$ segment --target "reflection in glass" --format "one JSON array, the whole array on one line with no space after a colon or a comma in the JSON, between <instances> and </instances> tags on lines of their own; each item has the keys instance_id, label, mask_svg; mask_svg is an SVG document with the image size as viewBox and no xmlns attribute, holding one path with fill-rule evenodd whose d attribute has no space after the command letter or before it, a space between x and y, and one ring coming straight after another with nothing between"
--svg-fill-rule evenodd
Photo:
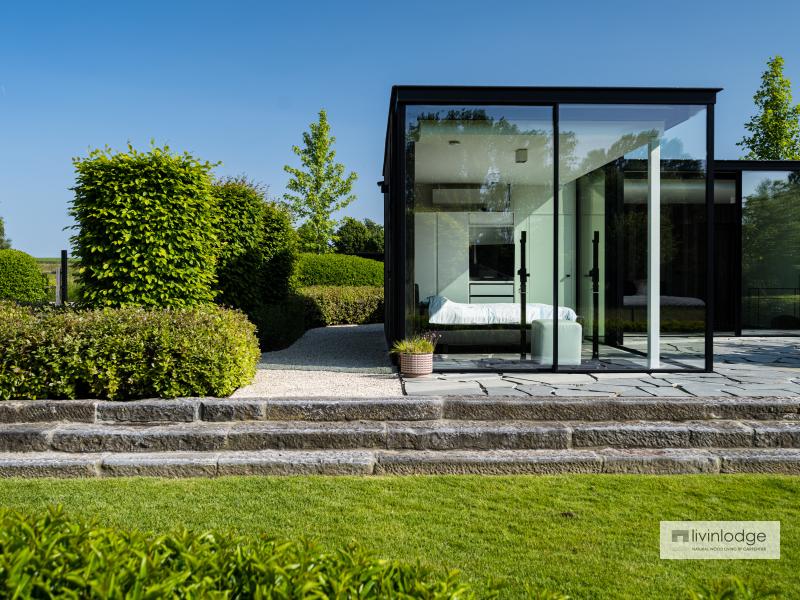
<instances>
[{"instance_id":1,"label":"reflection in glass","mask_svg":"<svg viewBox=\"0 0 800 600\"><path fill-rule=\"evenodd\" d=\"M765 172L743 171L742 179L742 328L752 330L792 331L800 329L800 172Z\"/></svg>"},{"instance_id":2,"label":"reflection in glass","mask_svg":"<svg viewBox=\"0 0 800 600\"><path fill-rule=\"evenodd\" d=\"M405 141L406 261L406 335L433 329L442 334L434 366L441 369L548 369L557 361L559 369L623 370L704 368L705 351L704 336L707 291L706 220L706 112L704 106L562 105L554 108L545 106L406 106ZM559 111L558 197L554 196L554 109Z\"/></svg>"},{"instance_id":3,"label":"reflection in glass","mask_svg":"<svg viewBox=\"0 0 800 600\"><path fill-rule=\"evenodd\" d=\"M520 239L524 231L529 241L524 256L529 274L526 299L533 320L552 310L553 220L552 108L504 106L459 107L413 106L406 108L406 150L407 263L406 334L432 329L441 332L437 367L462 365L491 367L518 363L523 350L527 368L547 367L530 360L530 322L521 324L521 288L518 273L522 262Z\"/></svg>"},{"instance_id":4,"label":"reflection in glass","mask_svg":"<svg viewBox=\"0 0 800 600\"><path fill-rule=\"evenodd\" d=\"M560 211L563 233L559 239L559 304L576 307L583 318L585 346L592 345L592 354L584 353L584 369L703 368L706 297L705 108L701 106L659 106L561 105L560 110ZM649 258L651 237L659 246L653 274ZM658 204L651 211L651 196ZM648 339L657 346L650 350Z\"/></svg>"}]
</instances>

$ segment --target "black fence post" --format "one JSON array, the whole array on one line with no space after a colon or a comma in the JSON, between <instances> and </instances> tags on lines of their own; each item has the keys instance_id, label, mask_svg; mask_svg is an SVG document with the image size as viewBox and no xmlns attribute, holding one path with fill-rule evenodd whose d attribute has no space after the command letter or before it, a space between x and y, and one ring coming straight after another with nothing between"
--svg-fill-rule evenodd
<instances>
[{"instance_id":1,"label":"black fence post","mask_svg":"<svg viewBox=\"0 0 800 600\"><path fill-rule=\"evenodd\" d=\"M62 250L61 253L60 279L59 283L60 287L60 297L61 305L65 305L67 301L68 287L67 281L68 269L68 257L67 250Z\"/></svg>"}]
</instances>

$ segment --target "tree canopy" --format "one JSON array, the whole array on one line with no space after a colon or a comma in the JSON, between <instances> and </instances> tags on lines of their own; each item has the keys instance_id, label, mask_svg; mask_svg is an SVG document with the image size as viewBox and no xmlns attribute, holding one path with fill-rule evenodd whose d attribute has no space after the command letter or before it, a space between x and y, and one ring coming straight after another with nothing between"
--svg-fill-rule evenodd
<instances>
[{"instance_id":1,"label":"tree canopy","mask_svg":"<svg viewBox=\"0 0 800 600\"><path fill-rule=\"evenodd\" d=\"M284 198L291 210L296 222L303 222L298 231L302 250L307 252L324 253L332 250L337 222L332 215L337 211L349 205L356 197L352 193L352 186L358 176L353 172L346 175L344 165L335 161L336 154L334 149L335 137L332 136L325 109L319 111L318 121L310 125L310 131L303 133L303 147L294 146L293 151L300 159L302 167L298 168L287 165L283 168L290 176Z\"/></svg>"},{"instance_id":2,"label":"tree canopy","mask_svg":"<svg viewBox=\"0 0 800 600\"><path fill-rule=\"evenodd\" d=\"M383 226L369 219L359 221L351 217L345 217L336 232L336 240L334 244L336 252L342 254L369 254L384 253L384 230Z\"/></svg>"},{"instance_id":3,"label":"tree canopy","mask_svg":"<svg viewBox=\"0 0 800 600\"><path fill-rule=\"evenodd\" d=\"M5 237L5 228L4 219L0 216L0 249L8 249L11 247L10 240Z\"/></svg>"},{"instance_id":4,"label":"tree canopy","mask_svg":"<svg viewBox=\"0 0 800 600\"><path fill-rule=\"evenodd\" d=\"M737 145L748 151L745 159L758 160L800 160L800 105L793 104L790 80L783 75L784 60L780 55L768 59L766 71L762 75L760 88L753 97L757 112L744 126L749 133Z\"/></svg>"}]
</instances>

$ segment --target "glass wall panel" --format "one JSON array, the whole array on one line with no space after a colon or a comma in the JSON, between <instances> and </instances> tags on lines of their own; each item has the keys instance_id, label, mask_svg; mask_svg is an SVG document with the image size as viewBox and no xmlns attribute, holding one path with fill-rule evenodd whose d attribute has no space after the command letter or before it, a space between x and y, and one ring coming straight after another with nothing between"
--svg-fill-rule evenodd
<instances>
[{"instance_id":1,"label":"glass wall panel","mask_svg":"<svg viewBox=\"0 0 800 600\"><path fill-rule=\"evenodd\" d=\"M743 171L742 179L742 332L767 332L785 334L797 334L800 329L800 172L769 172Z\"/></svg>"},{"instance_id":2,"label":"glass wall panel","mask_svg":"<svg viewBox=\"0 0 800 600\"><path fill-rule=\"evenodd\" d=\"M733 335L737 330L738 308L740 298L736 292L740 287L741 266L739 256L740 219L737 207L737 179L735 173L715 171L714 178L714 237L716 261L714 283L714 331L722 334Z\"/></svg>"},{"instance_id":3,"label":"glass wall panel","mask_svg":"<svg viewBox=\"0 0 800 600\"><path fill-rule=\"evenodd\" d=\"M520 368L547 367L546 355L552 355L552 345L532 357L531 321L552 317L553 287L553 108L548 106L407 106L406 111L406 290L406 336L434 329L442 335L435 359L437 368ZM524 266L528 273L523 290L519 272ZM522 298L524 292L526 309L523 317Z\"/></svg>"},{"instance_id":4,"label":"glass wall panel","mask_svg":"<svg viewBox=\"0 0 800 600\"><path fill-rule=\"evenodd\" d=\"M558 325L559 364L592 370L704 368L704 339L707 286L706 217L706 115L704 106L560 105L559 110L559 182L558 293L560 306L577 311L577 325L565 322Z\"/></svg>"}]
</instances>

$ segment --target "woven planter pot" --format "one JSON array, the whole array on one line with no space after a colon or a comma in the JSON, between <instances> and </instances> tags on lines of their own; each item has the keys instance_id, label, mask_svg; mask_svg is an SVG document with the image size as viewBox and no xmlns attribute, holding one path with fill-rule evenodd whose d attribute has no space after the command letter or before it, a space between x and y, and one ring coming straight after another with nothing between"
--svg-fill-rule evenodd
<instances>
[{"instance_id":1,"label":"woven planter pot","mask_svg":"<svg viewBox=\"0 0 800 600\"><path fill-rule=\"evenodd\" d=\"M432 374L432 365L433 353L427 354L400 354L400 369L403 375L409 377L417 377Z\"/></svg>"}]
</instances>

